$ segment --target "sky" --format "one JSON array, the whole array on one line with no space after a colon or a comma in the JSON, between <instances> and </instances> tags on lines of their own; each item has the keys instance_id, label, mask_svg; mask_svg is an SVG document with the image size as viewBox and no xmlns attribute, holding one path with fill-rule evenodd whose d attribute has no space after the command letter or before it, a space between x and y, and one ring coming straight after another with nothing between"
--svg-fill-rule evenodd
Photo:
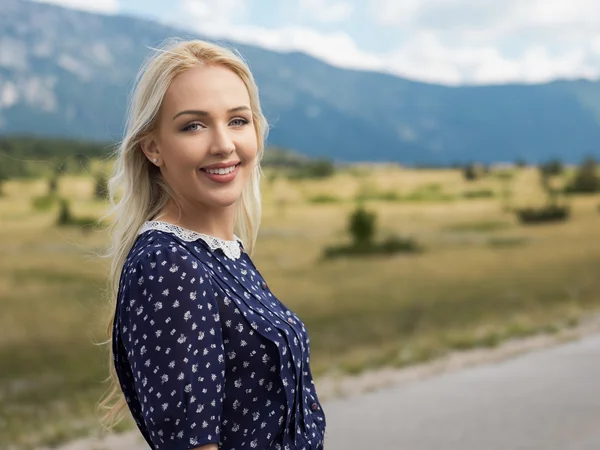
<instances>
[{"instance_id":1,"label":"sky","mask_svg":"<svg viewBox=\"0 0 600 450\"><path fill-rule=\"evenodd\" d=\"M516 83L538 83L567 78L600 79L600 0L34 0L105 14L125 14L148 18L216 39L225 38L281 51L300 50L337 66L381 71L416 80L449 85L470 85Z\"/></svg>"}]
</instances>

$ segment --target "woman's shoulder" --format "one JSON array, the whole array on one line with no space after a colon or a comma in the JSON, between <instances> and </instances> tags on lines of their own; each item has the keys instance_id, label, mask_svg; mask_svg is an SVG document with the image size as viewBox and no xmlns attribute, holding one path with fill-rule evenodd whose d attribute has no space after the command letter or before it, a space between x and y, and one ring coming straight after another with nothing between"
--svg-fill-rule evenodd
<instances>
[{"instance_id":1,"label":"woman's shoulder","mask_svg":"<svg viewBox=\"0 0 600 450\"><path fill-rule=\"evenodd\" d=\"M210 265L210 259L211 257L209 249L201 244L191 246L190 243L183 242L176 237L168 233L156 230L151 230L140 234L134 243L127 256L124 265L124 270L129 273L144 270L150 270L157 273L173 271L173 267L182 266L194 270L198 269L204 271L206 267Z\"/></svg>"},{"instance_id":2,"label":"woman's shoulder","mask_svg":"<svg viewBox=\"0 0 600 450\"><path fill-rule=\"evenodd\" d=\"M167 235L158 235L148 239L138 239L135 243L130 254L123 267L119 291L120 306L128 310L131 300L139 297L157 300L175 296L181 301L187 296L191 298L197 296L204 297L214 289L208 261L204 255L206 250L193 251L181 243Z\"/></svg>"}]
</instances>

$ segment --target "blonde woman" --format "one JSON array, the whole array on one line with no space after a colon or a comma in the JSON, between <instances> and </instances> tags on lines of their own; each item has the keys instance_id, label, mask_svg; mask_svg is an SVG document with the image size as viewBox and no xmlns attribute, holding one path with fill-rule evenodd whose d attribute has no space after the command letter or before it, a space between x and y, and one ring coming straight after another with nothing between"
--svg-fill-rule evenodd
<instances>
[{"instance_id":1,"label":"blonde woman","mask_svg":"<svg viewBox=\"0 0 600 450\"><path fill-rule=\"evenodd\" d=\"M214 449L240 450L247 449L322 449L326 422L310 371L309 340L303 322L272 293L251 258L261 217L260 168L267 125L261 111L257 88L247 65L236 53L215 44L197 40L170 42L153 53L142 66L131 101L125 136L116 154L115 171L109 183L113 208L111 259L112 263L113 299L110 325L112 392L101 404L109 409L104 419L111 426L118 422L126 405L147 443L155 450Z\"/></svg>"}]
</instances>

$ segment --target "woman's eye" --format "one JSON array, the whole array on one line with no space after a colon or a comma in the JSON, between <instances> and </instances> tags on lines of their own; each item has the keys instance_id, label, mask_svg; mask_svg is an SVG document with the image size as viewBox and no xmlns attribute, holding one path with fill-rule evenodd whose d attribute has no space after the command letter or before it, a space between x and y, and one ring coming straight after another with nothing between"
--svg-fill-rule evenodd
<instances>
[{"instance_id":1,"label":"woman's eye","mask_svg":"<svg viewBox=\"0 0 600 450\"><path fill-rule=\"evenodd\" d=\"M250 122L247 120L243 118L236 118L231 121L231 124L235 126L242 126Z\"/></svg>"},{"instance_id":2,"label":"woman's eye","mask_svg":"<svg viewBox=\"0 0 600 450\"><path fill-rule=\"evenodd\" d=\"M182 131L197 131L201 125L200 123L191 123L182 129Z\"/></svg>"}]
</instances>

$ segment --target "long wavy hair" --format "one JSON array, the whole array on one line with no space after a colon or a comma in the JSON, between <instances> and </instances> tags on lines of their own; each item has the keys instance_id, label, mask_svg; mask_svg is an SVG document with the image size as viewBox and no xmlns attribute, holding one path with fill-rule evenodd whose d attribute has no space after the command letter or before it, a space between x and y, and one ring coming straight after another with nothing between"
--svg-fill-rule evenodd
<instances>
[{"instance_id":1,"label":"long wavy hair","mask_svg":"<svg viewBox=\"0 0 600 450\"><path fill-rule=\"evenodd\" d=\"M122 393L114 365L112 347L112 331L120 278L124 263L136 239L138 230L145 221L155 218L173 196L173 192L162 177L159 169L148 161L140 146L144 138L154 131L159 110L168 87L176 76L199 65L222 65L238 75L248 90L258 148L255 167L234 207L234 233L242 239L246 251L252 255L256 241L262 213L260 187L262 172L260 163L264 153L264 143L269 127L262 113L256 84L248 66L238 52L220 45L200 40L169 39L153 50L143 63L136 77L127 111L124 137L113 152L114 166L108 184L110 207L104 218L110 217L108 228L111 239L107 252L103 256L110 260L107 311L107 340L102 343L108 346L109 387L97 406L101 424L110 430L125 417L127 403Z\"/></svg>"}]
</instances>

